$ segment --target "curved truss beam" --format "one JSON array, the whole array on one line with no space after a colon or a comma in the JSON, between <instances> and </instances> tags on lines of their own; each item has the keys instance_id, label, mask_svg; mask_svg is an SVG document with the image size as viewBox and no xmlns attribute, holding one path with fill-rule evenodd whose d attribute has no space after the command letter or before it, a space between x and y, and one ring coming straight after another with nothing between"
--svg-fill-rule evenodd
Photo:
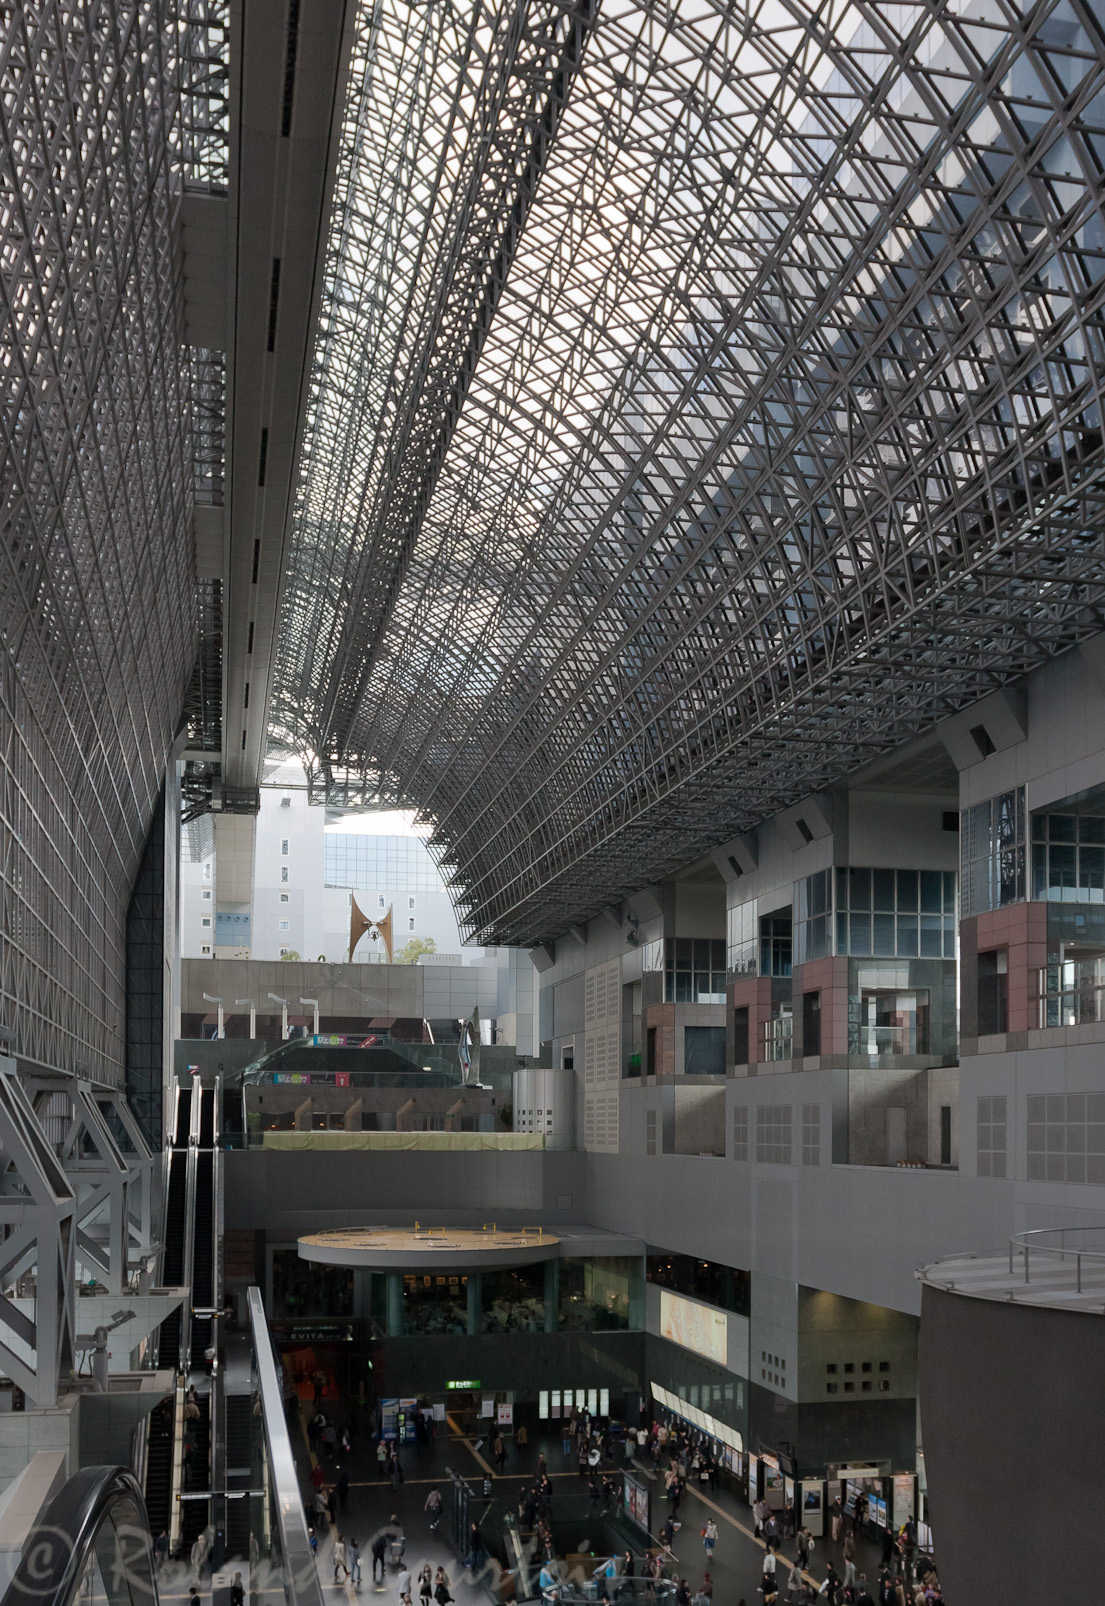
<instances>
[{"instance_id":1,"label":"curved truss beam","mask_svg":"<svg viewBox=\"0 0 1105 1606\"><path fill-rule=\"evenodd\" d=\"M1105 365L1105 46L1094 8L1080 0L952 0L890 5L837 0L610 0L596 14L459 416L406 471L431 491L422 508L386 493L388 456L407 449L406 421L428 370L419 335L434 330L442 262L464 262L488 224L465 185L477 109L526 101L507 49L513 10L478 5L470 28L449 8L405 9L382 0L364 14L349 105L286 608L275 739L334 776L410 799L431 819L471 933L495 943L544 940L1101 627L1105 593L1101 395Z\"/></svg>"}]
</instances>

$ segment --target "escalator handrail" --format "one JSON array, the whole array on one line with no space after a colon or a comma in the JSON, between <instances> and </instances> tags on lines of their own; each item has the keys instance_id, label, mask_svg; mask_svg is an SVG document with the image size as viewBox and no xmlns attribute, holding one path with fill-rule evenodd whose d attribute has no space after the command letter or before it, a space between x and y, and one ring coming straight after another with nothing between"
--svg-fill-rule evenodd
<instances>
[{"instance_id":1,"label":"escalator handrail","mask_svg":"<svg viewBox=\"0 0 1105 1606\"><path fill-rule=\"evenodd\" d=\"M285 1593L290 1606L323 1606L316 1562L310 1546L304 1507L284 1407L283 1389L277 1369L260 1290L251 1285L247 1295L258 1389L272 1485L273 1498L285 1568Z\"/></svg>"},{"instance_id":2,"label":"escalator handrail","mask_svg":"<svg viewBox=\"0 0 1105 1606\"><path fill-rule=\"evenodd\" d=\"M132 1600L143 1597L152 1604L158 1601L153 1566L153 1544L144 1499L137 1480L127 1468L115 1466L87 1467L71 1475L41 1514L27 1538L19 1561L0 1606L74 1606L100 1530L115 1506L125 1502L133 1507L137 1520L129 1525L138 1548L122 1557ZM143 1558L137 1571L132 1566L139 1557Z\"/></svg>"}]
</instances>

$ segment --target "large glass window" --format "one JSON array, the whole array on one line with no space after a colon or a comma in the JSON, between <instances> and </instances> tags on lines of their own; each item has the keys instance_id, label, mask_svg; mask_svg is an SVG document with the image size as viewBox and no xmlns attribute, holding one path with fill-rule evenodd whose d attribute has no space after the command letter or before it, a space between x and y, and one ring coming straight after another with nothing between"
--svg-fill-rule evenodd
<instances>
[{"instance_id":1,"label":"large glass window","mask_svg":"<svg viewBox=\"0 0 1105 1606\"><path fill-rule=\"evenodd\" d=\"M683 938L668 938L647 943L642 950L642 971L647 973L664 972L664 1002L725 1002L725 941L721 939Z\"/></svg>"},{"instance_id":2,"label":"large glass window","mask_svg":"<svg viewBox=\"0 0 1105 1606\"><path fill-rule=\"evenodd\" d=\"M1105 817L1098 815L1082 815L1055 813L1035 813L1032 818L1032 898L1055 902L1105 902Z\"/></svg>"},{"instance_id":3,"label":"large glass window","mask_svg":"<svg viewBox=\"0 0 1105 1606\"><path fill-rule=\"evenodd\" d=\"M665 1002L725 1002L725 943L723 939L669 938L665 940Z\"/></svg>"},{"instance_id":4,"label":"large glass window","mask_svg":"<svg viewBox=\"0 0 1105 1606\"><path fill-rule=\"evenodd\" d=\"M832 951L832 870L824 870L799 881L797 885L797 912L795 932L796 963L827 957Z\"/></svg>"},{"instance_id":5,"label":"large glass window","mask_svg":"<svg viewBox=\"0 0 1105 1606\"><path fill-rule=\"evenodd\" d=\"M854 956L955 958L956 949L956 876L952 871L851 867L836 869L836 953Z\"/></svg>"},{"instance_id":6,"label":"large glass window","mask_svg":"<svg viewBox=\"0 0 1105 1606\"><path fill-rule=\"evenodd\" d=\"M646 1279L675 1292L746 1316L750 1309L750 1276L747 1271L686 1255L665 1252L649 1247L646 1260ZM747 1140L747 1106L740 1111L744 1118L745 1144ZM746 1154L737 1157L747 1159Z\"/></svg>"},{"instance_id":7,"label":"large glass window","mask_svg":"<svg viewBox=\"0 0 1105 1606\"><path fill-rule=\"evenodd\" d=\"M296 1249L273 1251L272 1296L271 1315L277 1319L296 1319L331 1317L350 1317L353 1313L353 1272L349 1269L301 1260Z\"/></svg>"},{"instance_id":8,"label":"large glass window","mask_svg":"<svg viewBox=\"0 0 1105 1606\"><path fill-rule=\"evenodd\" d=\"M929 1012L929 994L927 990L904 991L895 989L863 988L859 995L849 998L849 1054L872 1059L897 1056L924 1055L930 1053Z\"/></svg>"},{"instance_id":9,"label":"large glass window","mask_svg":"<svg viewBox=\"0 0 1105 1606\"><path fill-rule=\"evenodd\" d=\"M324 881L326 886L397 892L442 892L444 887L439 871L424 842L418 837L374 836L348 832L326 832L324 839Z\"/></svg>"},{"instance_id":10,"label":"large glass window","mask_svg":"<svg viewBox=\"0 0 1105 1606\"><path fill-rule=\"evenodd\" d=\"M725 1075L725 1063L726 1032L724 1026L686 1026L684 1032L684 1072L689 1075L717 1074Z\"/></svg>"},{"instance_id":11,"label":"large glass window","mask_svg":"<svg viewBox=\"0 0 1105 1606\"><path fill-rule=\"evenodd\" d=\"M728 970L733 977L753 976L757 974L759 961L757 902L753 899L745 903L728 908L727 915Z\"/></svg>"},{"instance_id":12,"label":"large glass window","mask_svg":"<svg viewBox=\"0 0 1105 1606\"><path fill-rule=\"evenodd\" d=\"M792 974L792 918L790 907L762 917L760 923L760 975L787 977Z\"/></svg>"},{"instance_id":13,"label":"large glass window","mask_svg":"<svg viewBox=\"0 0 1105 1606\"><path fill-rule=\"evenodd\" d=\"M623 1330L640 1324L640 1301L639 1296L641 1265L638 1257L612 1257L582 1260L564 1259L559 1264L559 1327L566 1331Z\"/></svg>"},{"instance_id":14,"label":"large glass window","mask_svg":"<svg viewBox=\"0 0 1105 1606\"><path fill-rule=\"evenodd\" d=\"M961 818L961 899L964 918L1022 900L1026 897L1025 842L1026 836L1025 789L1020 787L963 810Z\"/></svg>"},{"instance_id":15,"label":"large glass window","mask_svg":"<svg viewBox=\"0 0 1105 1606\"><path fill-rule=\"evenodd\" d=\"M404 1335L425 1334L464 1334L467 1329L467 1276L457 1275L406 1274L403 1278L402 1331ZM383 1278L377 1278L376 1282L383 1283Z\"/></svg>"},{"instance_id":16,"label":"large glass window","mask_svg":"<svg viewBox=\"0 0 1105 1606\"><path fill-rule=\"evenodd\" d=\"M544 1327L544 1298L545 1276L543 1264L482 1273L480 1330L486 1333L517 1332L541 1332Z\"/></svg>"}]
</instances>

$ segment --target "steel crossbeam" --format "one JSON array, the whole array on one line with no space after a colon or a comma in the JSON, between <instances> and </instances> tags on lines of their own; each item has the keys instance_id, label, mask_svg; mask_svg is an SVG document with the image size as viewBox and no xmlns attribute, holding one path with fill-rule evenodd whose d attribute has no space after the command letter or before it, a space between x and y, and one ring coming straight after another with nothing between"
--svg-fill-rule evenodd
<instances>
[{"instance_id":1,"label":"steel crossbeam","mask_svg":"<svg viewBox=\"0 0 1105 1606\"><path fill-rule=\"evenodd\" d=\"M799 0L610 0L582 25L553 131L530 185L521 158L567 11L527 33L512 5L413 12L382 0L359 14L292 540L274 708L273 753L300 753L315 797L406 803L423 811L468 932L488 942L541 942L1103 627L1105 616L1103 401L1105 366L1105 42L1097 9L1079 0L888 6ZM490 296L485 269L515 183L526 191L525 217Z\"/></svg>"}]
</instances>

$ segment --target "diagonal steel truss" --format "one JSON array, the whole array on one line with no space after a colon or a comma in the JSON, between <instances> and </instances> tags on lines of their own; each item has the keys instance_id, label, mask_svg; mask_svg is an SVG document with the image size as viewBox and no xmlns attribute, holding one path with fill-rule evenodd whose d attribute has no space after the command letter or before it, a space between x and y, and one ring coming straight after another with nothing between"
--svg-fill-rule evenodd
<instances>
[{"instance_id":1,"label":"diagonal steel truss","mask_svg":"<svg viewBox=\"0 0 1105 1606\"><path fill-rule=\"evenodd\" d=\"M1105 459L1101 414L1105 361L1105 46L1098 9L1084 0L934 0L912 5L829 0L610 0L583 23L568 7L413 7L377 0L362 7L346 116L284 612L273 747L302 753L318 796L407 799L430 818L470 932L485 941L531 943L550 937L1094 631L1105 611ZM555 129L492 298L471 275L515 198L559 48L563 78ZM473 139L497 153L479 169Z\"/></svg>"},{"instance_id":2,"label":"diagonal steel truss","mask_svg":"<svg viewBox=\"0 0 1105 1606\"><path fill-rule=\"evenodd\" d=\"M0 0L0 541L0 1018L26 1058L71 1071L82 1060L110 1080L119 1076L124 1056L124 961L126 910L196 653L188 385L182 367L176 169L191 150L198 170L211 161L213 134L179 129L182 31L167 0Z\"/></svg>"}]
</instances>

